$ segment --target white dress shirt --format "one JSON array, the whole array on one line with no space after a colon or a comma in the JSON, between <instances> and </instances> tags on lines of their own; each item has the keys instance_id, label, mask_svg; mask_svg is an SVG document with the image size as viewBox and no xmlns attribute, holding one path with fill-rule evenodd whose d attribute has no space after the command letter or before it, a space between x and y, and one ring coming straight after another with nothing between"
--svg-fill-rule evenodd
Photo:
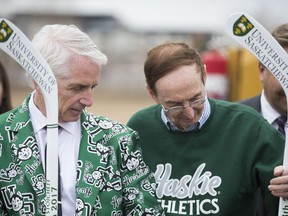
<instances>
[{"instance_id":1,"label":"white dress shirt","mask_svg":"<svg viewBox=\"0 0 288 216\"><path fill-rule=\"evenodd\" d=\"M68 216L75 215L76 201L76 177L77 161L78 157L81 138L81 124L80 120L75 122L61 123L58 124L64 129L58 131L60 132L58 140L58 152L60 164L61 188L62 214L64 216ZM42 113L35 105L33 101L34 93L33 91L29 104L29 112L35 135L40 151L41 161L45 164L45 148L47 140L46 137L46 130L42 129L47 125L47 119ZM30 114L33 113L33 115Z\"/></svg>"},{"instance_id":2,"label":"white dress shirt","mask_svg":"<svg viewBox=\"0 0 288 216\"><path fill-rule=\"evenodd\" d=\"M280 115L270 104L267 100L265 95L264 92L265 91L262 91L260 100L261 106L261 113L264 118L273 126L277 129L278 129L278 126L276 122L275 121Z\"/></svg>"}]
</instances>

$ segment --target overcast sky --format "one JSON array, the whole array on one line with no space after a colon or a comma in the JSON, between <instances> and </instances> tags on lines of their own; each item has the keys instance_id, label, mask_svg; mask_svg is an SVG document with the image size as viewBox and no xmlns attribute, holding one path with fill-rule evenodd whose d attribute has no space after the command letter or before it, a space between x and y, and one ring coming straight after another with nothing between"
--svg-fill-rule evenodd
<instances>
[{"instance_id":1,"label":"overcast sky","mask_svg":"<svg viewBox=\"0 0 288 216\"><path fill-rule=\"evenodd\" d=\"M239 1L233 0L0 0L3 4L0 8L0 15L8 18L12 15L18 13L35 13L39 14L51 13L62 14L95 15L111 15L119 19L122 23L135 30L140 31L154 30L167 31L173 30L185 32L213 32L215 33L222 32L226 21L230 14L237 12L244 12L251 15L270 31L276 26L288 21L288 0L243 0Z\"/></svg>"}]
</instances>

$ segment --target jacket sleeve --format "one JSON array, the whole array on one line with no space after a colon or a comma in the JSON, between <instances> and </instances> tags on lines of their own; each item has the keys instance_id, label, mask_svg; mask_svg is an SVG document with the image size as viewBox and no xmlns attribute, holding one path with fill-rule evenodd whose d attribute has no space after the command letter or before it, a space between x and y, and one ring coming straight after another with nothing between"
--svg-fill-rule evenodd
<instances>
[{"instance_id":1,"label":"jacket sleeve","mask_svg":"<svg viewBox=\"0 0 288 216\"><path fill-rule=\"evenodd\" d=\"M123 194L124 206L126 215L165 215L160 205L156 199L155 194L156 185L155 182L154 175L144 161L142 155L142 150L141 150L138 142L139 138L137 133L131 130L131 132L128 136L120 138L118 141L120 153L121 169L120 167L121 172L123 188Z\"/></svg>"},{"instance_id":2,"label":"jacket sleeve","mask_svg":"<svg viewBox=\"0 0 288 216\"><path fill-rule=\"evenodd\" d=\"M253 172L253 174L255 181L259 182L262 195L263 195L265 208L273 215L278 213L278 198L272 195L268 188L269 183L272 178L274 178L273 173L273 169L277 166L282 165L283 161L284 148L285 142L284 136L283 136L266 121L260 126L259 133L257 141L256 141L254 150L257 151L254 153L258 156L255 162Z\"/></svg>"}]
</instances>

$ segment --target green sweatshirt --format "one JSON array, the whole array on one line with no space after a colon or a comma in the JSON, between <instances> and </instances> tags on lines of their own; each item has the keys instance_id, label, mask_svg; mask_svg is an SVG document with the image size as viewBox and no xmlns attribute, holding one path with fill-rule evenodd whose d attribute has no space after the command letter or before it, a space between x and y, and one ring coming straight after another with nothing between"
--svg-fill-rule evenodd
<instances>
[{"instance_id":1,"label":"green sweatshirt","mask_svg":"<svg viewBox=\"0 0 288 216\"><path fill-rule=\"evenodd\" d=\"M209 99L211 107L211 113L208 119L200 130L191 132L175 132L168 130L161 118L161 106L155 105L139 111L133 115L127 125L139 132L140 142L143 152L144 159L155 174L158 200L168 215L191 215L246 216L255 215L256 204L255 197L256 190L260 186L265 198L265 205L272 215L278 215L278 198L272 196L268 188L269 182L273 176L273 168L282 164L285 141L282 135L275 129L257 112L251 108L239 104Z\"/></svg>"}]
</instances>

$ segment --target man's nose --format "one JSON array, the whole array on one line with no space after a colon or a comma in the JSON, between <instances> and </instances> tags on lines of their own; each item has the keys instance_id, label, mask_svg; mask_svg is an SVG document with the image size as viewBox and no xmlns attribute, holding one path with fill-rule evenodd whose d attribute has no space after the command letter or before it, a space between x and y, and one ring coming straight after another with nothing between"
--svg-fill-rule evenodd
<instances>
[{"instance_id":1,"label":"man's nose","mask_svg":"<svg viewBox=\"0 0 288 216\"><path fill-rule=\"evenodd\" d=\"M87 89L89 90L86 90L83 96L80 100L80 103L86 106L87 107L88 107L92 106L93 102L93 90L91 89Z\"/></svg>"},{"instance_id":2,"label":"man's nose","mask_svg":"<svg viewBox=\"0 0 288 216\"><path fill-rule=\"evenodd\" d=\"M183 107L183 112L185 115L187 117L191 119L194 118L195 114L195 111L193 107L192 107L188 104L184 106Z\"/></svg>"}]
</instances>

